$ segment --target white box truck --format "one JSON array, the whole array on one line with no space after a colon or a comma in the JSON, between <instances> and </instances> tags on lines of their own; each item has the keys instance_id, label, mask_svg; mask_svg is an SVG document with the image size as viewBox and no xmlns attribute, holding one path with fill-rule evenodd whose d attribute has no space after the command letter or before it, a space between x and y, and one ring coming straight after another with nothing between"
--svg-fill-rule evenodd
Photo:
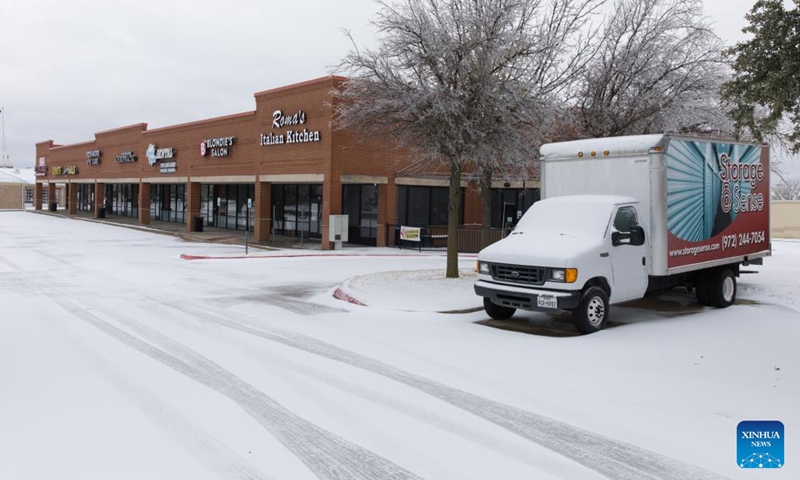
<instances>
[{"instance_id":1,"label":"white box truck","mask_svg":"<svg viewBox=\"0 0 800 480\"><path fill-rule=\"evenodd\" d=\"M508 319L519 309L554 313L571 310L574 324L582 334L601 330L608 321L609 305L641 298L646 292L681 286L694 289L700 304L722 308L732 305L736 297L736 282L741 265L758 264L770 254L769 193L769 146L722 140L665 135L644 135L624 137L600 138L548 144L541 147L542 198L525 213L509 236L479 252L475 292L484 298L486 314L495 319Z\"/></svg>"}]
</instances>

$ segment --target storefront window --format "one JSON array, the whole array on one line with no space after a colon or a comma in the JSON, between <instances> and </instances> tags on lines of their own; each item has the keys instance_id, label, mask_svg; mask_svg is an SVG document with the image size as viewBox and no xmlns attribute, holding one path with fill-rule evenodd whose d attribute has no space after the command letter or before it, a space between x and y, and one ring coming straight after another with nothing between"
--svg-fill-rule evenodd
<instances>
[{"instance_id":1,"label":"storefront window","mask_svg":"<svg viewBox=\"0 0 800 480\"><path fill-rule=\"evenodd\" d=\"M540 193L539 189L515 189L505 188L505 189L492 189L492 215L491 224L492 228L505 228L509 223L514 225L527 210L534 203L540 199Z\"/></svg>"},{"instance_id":2,"label":"storefront window","mask_svg":"<svg viewBox=\"0 0 800 480\"><path fill-rule=\"evenodd\" d=\"M252 232L254 228L254 208L249 209L250 218L248 223L247 213L248 215L247 200L255 201L255 186L251 184L222 184L220 185L201 185L201 215L205 217L207 225L222 228L240 230L245 230L248 226Z\"/></svg>"},{"instance_id":3,"label":"storefront window","mask_svg":"<svg viewBox=\"0 0 800 480\"><path fill-rule=\"evenodd\" d=\"M178 223L185 223L185 210L186 206L185 199L186 186L183 184L151 184L151 218L155 220Z\"/></svg>"},{"instance_id":4,"label":"storefront window","mask_svg":"<svg viewBox=\"0 0 800 480\"><path fill-rule=\"evenodd\" d=\"M272 206L273 219L272 230L273 234L284 235L305 238L321 238L322 192L322 185L300 184L292 184L288 185L272 185Z\"/></svg>"},{"instance_id":5,"label":"storefront window","mask_svg":"<svg viewBox=\"0 0 800 480\"><path fill-rule=\"evenodd\" d=\"M349 242L367 245L376 245L377 233L377 216L378 206L377 197L378 187L374 185L343 185L343 199L342 203L343 213L348 215L349 229L348 235Z\"/></svg>"},{"instance_id":6,"label":"storefront window","mask_svg":"<svg viewBox=\"0 0 800 480\"><path fill-rule=\"evenodd\" d=\"M78 211L92 212L94 209L94 190L95 186L92 184L77 184L77 205L76 207Z\"/></svg>"},{"instance_id":7,"label":"storefront window","mask_svg":"<svg viewBox=\"0 0 800 480\"><path fill-rule=\"evenodd\" d=\"M131 217L138 217L138 200L139 184L107 184L105 187L105 202L107 214Z\"/></svg>"},{"instance_id":8,"label":"storefront window","mask_svg":"<svg viewBox=\"0 0 800 480\"><path fill-rule=\"evenodd\" d=\"M449 187L399 186L398 191L397 221L398 225L421 226L445 226L448 222L448 215ZM464 200L464 190L462 187L461 203L459 213L459 224L463 224Z\"/></svg>"}]
</instances>

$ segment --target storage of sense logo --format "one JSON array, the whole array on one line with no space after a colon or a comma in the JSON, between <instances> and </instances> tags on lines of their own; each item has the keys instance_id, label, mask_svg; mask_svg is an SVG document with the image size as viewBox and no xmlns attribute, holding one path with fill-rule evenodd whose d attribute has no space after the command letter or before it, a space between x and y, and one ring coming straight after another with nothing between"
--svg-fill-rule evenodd
<instances>
[{"instance_id":1,"label":"storage of sense logo","mask_svg":"<svg viewBox=\"0 0 800 480\"><path fill-rule=\"evenodd\" d=\"M737 428L737 462L740 468L751 469L761 469L782 468L784 464L784 425L778 421L741 421Z\"/></svg>"}]
</instances>

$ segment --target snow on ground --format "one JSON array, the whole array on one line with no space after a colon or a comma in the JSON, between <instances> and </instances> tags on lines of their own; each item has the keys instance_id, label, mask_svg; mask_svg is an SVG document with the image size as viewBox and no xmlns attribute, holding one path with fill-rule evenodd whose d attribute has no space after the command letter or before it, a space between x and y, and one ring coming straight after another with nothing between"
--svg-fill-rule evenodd
<instances>
[{"instance_id":1,"label":"snow on ground","mask_svg":"<svg viewBox=\"0 0 800 480\"><path fill-rule=\"evenodd\" d=\"M188 243L172 237L103 224L21 212L1 212L0 229L0 478L19 479L240 479L424 478L429 479L632 479L800 478L800 296L800 242L773 241L774 255L740 279L739 302L724 311L699 307L688 292L675 292L612 308L612 327L590 336L576 336L567 318L519 311L505 329L491 328L472 289L475 256L461 258L461 279L444 279L445 256L390 249L350 248L329 255L318 250L253 251L246 259L240 246ZM736 463L736 427L741 420L781 420L786 427L786 467L771 473L740 470ZM367 305L362 307L333 298L337 288ZM185 261L183 254L212 258Z\"/></svg>"}]
</instances>

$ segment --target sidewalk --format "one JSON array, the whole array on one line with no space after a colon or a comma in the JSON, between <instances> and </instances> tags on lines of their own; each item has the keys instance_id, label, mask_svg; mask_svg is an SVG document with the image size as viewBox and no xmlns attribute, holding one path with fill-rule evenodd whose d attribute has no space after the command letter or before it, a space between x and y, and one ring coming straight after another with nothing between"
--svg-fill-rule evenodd
<instances>
[{"instance_id":1,"label":"sidewalk","mask_svg":"<svg viewBox=\"0 0 800 480\"><path fill-rule=\"evenodd\" d=\"M175 236L187 241L194 242L239 245L245 245L245 231L241 230L221 229L214 227L204 226L204 232L187 232L186 224L153 220L150 225L140 225L137 218L112 215L102 219L95 219L92 213L79 212L75 215L68 215L63 208L56 212L28 210L30 212L45 215L56 216L69 219L100 223L160 234ZM301 239L294 237L273 235L268 242L257 242L250 238L247 242L249 247L265 250L290 249L320 249L320 240Z\"/></svg>"}]
</instances>

